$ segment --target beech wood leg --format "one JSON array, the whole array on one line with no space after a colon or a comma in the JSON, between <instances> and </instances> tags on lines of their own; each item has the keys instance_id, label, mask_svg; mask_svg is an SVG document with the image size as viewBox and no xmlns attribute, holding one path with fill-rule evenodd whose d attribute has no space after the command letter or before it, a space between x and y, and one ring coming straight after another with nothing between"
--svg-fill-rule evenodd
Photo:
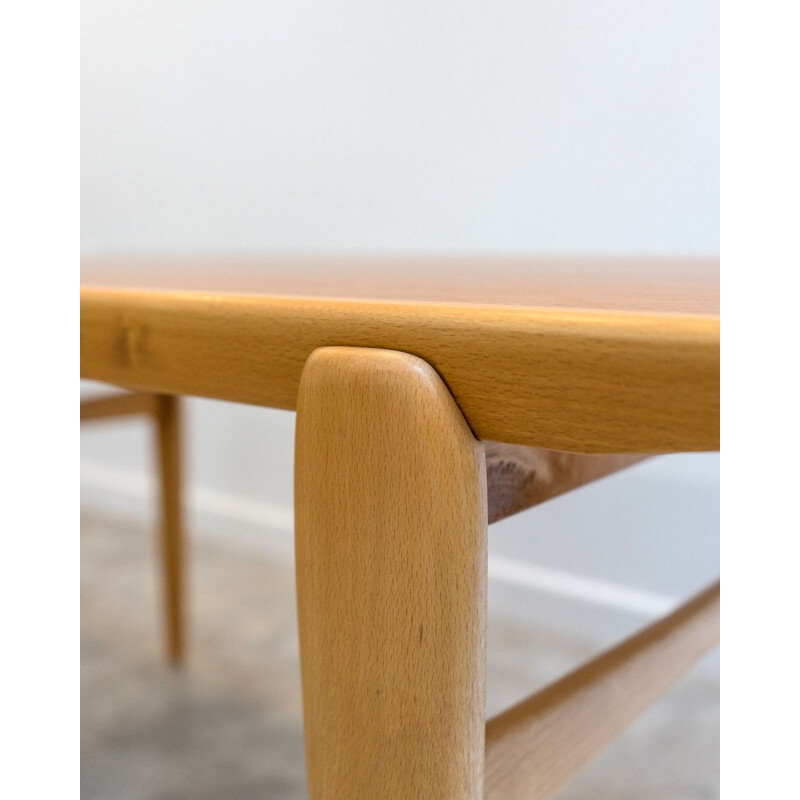
<instances>
[{"instance_id":1,"label":"beech wood leg","mask_svg":"<svg viewBox=\"0 0 800 800\"><path fill-rule=\"evenodd\" d=\"M377 798L388 800L480 800L484 752L487 495L483 450L439 376L426 362L408 354L383 350L332 347L315 350L305 365L299 390L296 442L296 567L307 764L310 800Z\"/></svg>"},{"instance_id":2,"label":"beech wood leg","mask_svg":"<svg viewBox=\"0 0 800 800\"><path fill-rule=\"evenodd\" d=\"M176 665L184 660L184 635L185 631L184 608L184 544L181 493L181 423L179 398L160 394L157 398L156 422L161 496L160 542L166 647L169 660Z\"/></svg>"}]
</instances>

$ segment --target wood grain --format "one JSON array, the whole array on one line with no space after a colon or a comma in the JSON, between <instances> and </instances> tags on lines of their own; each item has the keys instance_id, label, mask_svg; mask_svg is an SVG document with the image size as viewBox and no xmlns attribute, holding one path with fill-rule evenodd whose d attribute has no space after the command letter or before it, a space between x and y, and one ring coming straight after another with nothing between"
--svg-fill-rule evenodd
<instances>
[{"instance_id":1,"label":"wood grain","mask_svg":"<svg viewBox=\"0 0 800 800\"><path fill-rule=\"evenodd\" d=\"M311 800L382 798L386 800L478 800L481 796L484 737L486 554L486 492L483 452L441 380L427 364L408 354L365 349L323 348L310 356L301 381L296 432L296 555L299 626L309 793Z\"/></svg>"},{"instance_id":2,"label":"wood grain","mask_svg":"<svg viewBox=\"0 0 800 800\"><path fill-rule=\"evenodd\" d=\"M487 475L489 524L493 523L603 477L642 461L646 456L635 454L613 455L590 455L566 453L538 448L484 441Z\"/></svg>"},{"instance_id":3,"label":"wood grain","mask_svg":"<svg viewBox=\"0 0 800 800\"><path fill-rule=\"evenodd\" d=\"M598 453L638 453L716 450L719 446L719 321L716 317L450 305L135 291L84 288L81 293L81 375L125 387L171 394L187 394L288 409L295 408L300 377L306 359L316 348L334 345L399 350L422 358L438 371L478 438L573 452Z\"/></svg>"},{"instance_id":4,"label":"wood grain","mask_svg":"<svg viewBox=\"0 0 800 800\"><path fill-rule=\"evenodd\" d=\"M548 800L587 762L611 741L719 639L719 587L717 583L674 612L562 679L489 721L486 734L485 800Z\"/></svg>"}]
</instances>

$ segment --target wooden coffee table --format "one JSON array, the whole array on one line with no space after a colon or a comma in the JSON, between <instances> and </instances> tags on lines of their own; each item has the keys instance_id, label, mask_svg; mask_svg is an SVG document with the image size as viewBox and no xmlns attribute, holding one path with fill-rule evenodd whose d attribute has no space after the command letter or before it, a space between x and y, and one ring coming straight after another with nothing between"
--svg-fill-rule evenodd
<instances>
[{"instance_id":1,"label":"wooden coffee table","mask_svg":"<svg viewBox=\"0 0 800 800\"><path fill-rule=\"evenodd\" d=\"M84 259L81 296L81 372L83 377L158 395L191 395L296 410L295 514L298 605L307 761L310 798L547 798L719 639L719 584L713 586L674 613L487 723L484 712L487 524L654 453L719 449L719 313L717 261L646 259L569 260L516 258L173 258Z\"/></svg>"}]
</instances>

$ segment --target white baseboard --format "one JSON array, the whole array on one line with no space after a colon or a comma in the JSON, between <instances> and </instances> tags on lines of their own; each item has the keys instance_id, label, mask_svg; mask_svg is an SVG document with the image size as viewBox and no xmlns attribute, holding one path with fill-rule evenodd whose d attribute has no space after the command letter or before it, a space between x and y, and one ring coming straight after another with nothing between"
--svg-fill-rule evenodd
<instances>
[{"instance_id":1,"label":"white baseboard","mask_svg":"<svg viewBox=\"0 0 800 800\"><path fill-rule=\"evenodd\" d=\"M292 560L294 552L293 533L293 514L291 508L266 502L255 502L239 495L196 486L188 486L185 501L188 526L193 535L232 542L284 560ZM82 504L128 516L151 518L156 512L156 482L152 474L90 462L81 461L81 486Z\"/></svg>"},{"instance_id":2,"label":"white baseboard","mask_svg":"<svg viewBox=\"0 0 800 800\"><path fill-rule=\"evenodd\" d=\"M187 499L188 514L198 533L215 538L232 539L276 556L291 558L293 554L293 513L291 508L203 487L189 487ZM490 554L488 568L489 581L524 590L558 597L639 617L656 617L669 612L678 602L674 598L580 575ZM152 505L155 498L155 485L152 475L84 461L81 465L81 484L85 499L95 503L104 495L106 507L120 508L120 500L127 501L125 510L130 511L130 501L143 508Z\"/></svg>"},{"instance_id":3,"label":"white baseboard","mask_svg":"<svg viewBox=\"0 0 800 800\"><path fill-rule=\"evenodd\" d=\"M490 619L506 619L535 631L544 629L593 641L601 648L631 634L645 622L669 612L678 603L675 598L490 553L488 562ZM186 500L188 524L193 535L244 547L291 563L294 553L292 508L282 505L253 500L231 493L195 486L189 488ZM154 520L156 512L156 486L152 475L84 460L81 465L81 487L82 503L111 513ZM719 670L719 656L717 652L704 658L697 669L713 677Z\"/></svg>"},{"instance_id":4,"label":"white baseboard","mask_svg":"<svg viewBox=\"0 0 800 800\"><path fill-rule=\"evenodd\" d=\"M488 575L490 580L525 589L562 597L642 617L659 617L672 611L679 602L674 598L576 574L489 554L488 561Z\"/></svg>"}]
</instances>

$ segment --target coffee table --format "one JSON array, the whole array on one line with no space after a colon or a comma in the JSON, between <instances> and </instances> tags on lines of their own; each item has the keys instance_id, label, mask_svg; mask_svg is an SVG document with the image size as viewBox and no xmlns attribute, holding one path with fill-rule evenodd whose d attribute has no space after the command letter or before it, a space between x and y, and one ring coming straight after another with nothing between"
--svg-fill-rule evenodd
<instances>
[{"instance_id":1,"label":"coffee table","mask_svg":"<svg viewBox=\"0 0 800 800\"><path fill-rule=\"evenodd\" d=\"M167 396L190 395L296 410L295 522L298 611L310 798L548 798L719 639L719 583L712 586L673 613L488 722L484 715L487 524L654 453L718 450L719 444L719 330L718 263L707 259L354 256L322 257L169 257L84 259L81 295L81 376L137 391Z\"/></svg>"}]
</instances>

